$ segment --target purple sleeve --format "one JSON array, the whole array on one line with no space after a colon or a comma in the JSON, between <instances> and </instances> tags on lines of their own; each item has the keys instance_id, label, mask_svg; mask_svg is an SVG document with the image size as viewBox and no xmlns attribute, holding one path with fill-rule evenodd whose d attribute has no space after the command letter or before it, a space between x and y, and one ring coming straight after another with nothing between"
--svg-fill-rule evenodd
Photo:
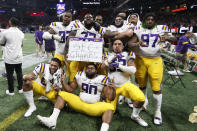
<instances>
[{"instance_id":1,"label":"purple sleeve","mask_svg":"<svg viewBox=\"0 0 197 131\"><path fill-rule=\"evenodd\" d=\"M190 41L189 43L185 45L190 48L195 48L195 46L191 44L190 45Z\"/></svg>"}]
</instances>

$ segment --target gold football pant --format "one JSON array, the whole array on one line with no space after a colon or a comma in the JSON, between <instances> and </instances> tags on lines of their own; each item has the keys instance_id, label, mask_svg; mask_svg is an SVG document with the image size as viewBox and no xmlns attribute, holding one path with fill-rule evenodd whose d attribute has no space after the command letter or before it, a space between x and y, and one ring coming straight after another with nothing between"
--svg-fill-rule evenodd
<instances>
[{"instance_id":1,"label":"gold football pant","mask_svg":"<svg viewBox=\"0 0 197 131\"><path fill-rule=\"evenodd\" d=\"M32 81L33 91L34 92L38 94L46 97L54 103L56 102L57 94L57 93L53 88L48 92L46 94L45 88L37 82L36 81Z\"/></svg>"},{"instance_id":2,"label":"gold football pant","mask_svg":"<svg viewBox=\"0 0 197 131\"><path fill-rule=\"evenodd\" d=\"M94 116L101 116L104 112L108 110L113 110L114 112L114 108L112 104L104 102L88 103L82 101L79 96L78 96L74 94L63 91L61 91L60 93L59 91L59 96L61 96L64 100L70 107L76 111L87 114L87 115Z\"/></svg>"},{"instance_id":3,"label":"gold football pant","mask_svg":"<svg viewBox=\"0 0 197 131\"><path fill-rule=\"evenodd\" d=\"M145 101L145 97L143 92L135 85L129 82L126 83L120 87L116 88L116 96L113 102L112 100L111 102L114 106L115 110L116 109L116 105L119 97L121 95L127 97L125 98L129 98L133 100L134 101L143 102Z\"/></svg>"},{"instance_id":4,"label":"gold football pant","mask_svg":"<svg viewBox=\"0 0 197 131\"><path fill-rule=\"evenodd\" d=\"M161 90L160 87L162 81L163 75L163 62L161 57L151 58L143 58L137 57L135 62L136 64L137 72L136 70L136 75L140 88L146 87L147 85L148 78L150 81L150 83L153 91L159 91Z\"/></svg>"}]
</instances>

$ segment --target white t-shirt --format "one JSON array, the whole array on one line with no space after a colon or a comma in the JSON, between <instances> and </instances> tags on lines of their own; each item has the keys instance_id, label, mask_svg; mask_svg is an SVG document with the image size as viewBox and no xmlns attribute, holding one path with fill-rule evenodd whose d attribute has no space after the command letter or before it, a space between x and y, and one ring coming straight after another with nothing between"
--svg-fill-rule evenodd
<instances>
[{"instance_id":1,"label":"white t-shirt","mask_svg":"<svg viewBox=\"0 0 197 131\"><path fill-rule=\"evenodd\" d=\"M5 44L4 53L4 59L5 63L12 64L17 64L22 63L23 57L22 50L22 46L24 38L24 33L21 31L16 27L10 27L10 28L5 30L5 31L2 32L2 36L0 40L0 44L3 45Z\"/></svg>"},{"instance_id":2,"label":"white t-shirt","mask_svg":"<svg viewBox=\"0 0 197 131\"><path fill-rule=\"evenodd\" d=\"M95 103L100 101L100 96L104 87L104 85L105 85L110 81L108 77L108 76L103 75L99 75L96 77L92 79L87 78L85 73L83 72L78 72L75 77L77 83L79 88L80 88L80 95L79 95L81 100L88 103Z\"/></svg>"},{"instance_id":3,"label":"white t-shirt","mask_svg":"<svg viewBox=\"0 0 197 131\"><path fill-rule=\"evenodd\" d=\"M0 39L1 41L1 36L2 32L6 30L7 29L0 29ZM2 47L2 51L4 52L4 47L5 48L4 46L0 46ZM4 59L4 53L2 55L2 59Z\"/></svg>"}]
</instances>

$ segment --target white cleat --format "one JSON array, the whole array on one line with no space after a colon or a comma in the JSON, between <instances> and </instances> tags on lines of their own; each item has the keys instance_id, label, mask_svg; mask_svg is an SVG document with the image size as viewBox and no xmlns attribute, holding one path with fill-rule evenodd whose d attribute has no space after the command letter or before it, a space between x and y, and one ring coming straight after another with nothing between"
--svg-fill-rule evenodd
<instances>
[{"instance_id":1,"label":"white cleat","mask_svg":"<svg viewBox=\"0 0 197 131\"><path fill-rule=\"evenodd\" d=\"M148 125L140 116L136 117L135 118L132 114L131 117L131 119L135 121L140 125L144 127L147 127Z\"/></svg>"},{"instance_id":2,"label":"white cleat","mask_svg":"<svg viewBox=\"0 0 197 131\"><path fill-rule=\"evenodd\" d=\"M154 120L154 124L157 125L162 125L162 119L161 112L160 111L156 111L155 113Z\"/></svg>"},{"instance_id":3,"label":"white cleat","mask_svg":"<svg viewBox=\"0 0 197 131\"><path fill-rule=\"evenodd\" d=\"M29 107L29 108L24 115L24 117L28 117L31 116L34 111L36 111L36 106L31 106L33 107Z\"/></svg>"},{"instance_id":4,"label":"white cleat","mask_svg":"<svg viewBox=\"0 0 197 131\"><path fill-rule=\"evenodd\" d=\"M56 121L52 119L49 117L43 117L39 115L37 115L38 120L46 126L51 129L55 129L56 127Z\"/></svg>"},{"instance_id":5,"label":"white cleat","mask_svg":"<svg viewBox=\"0 0 197 131\"><path fill-rule=\"evenodd\" d=\"M118 104L123 104L124 102L124 96L119 95L121 96L119 96Z\"/></svg>"}]
</instances>

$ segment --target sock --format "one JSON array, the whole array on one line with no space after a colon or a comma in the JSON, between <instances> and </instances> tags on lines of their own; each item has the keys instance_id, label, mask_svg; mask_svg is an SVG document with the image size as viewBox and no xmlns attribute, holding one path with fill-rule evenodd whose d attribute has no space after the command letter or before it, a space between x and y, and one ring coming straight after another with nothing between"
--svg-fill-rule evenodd
<instances>
[{"instance_id":1,"label":"sock","mask_svg":"<svg viewBox=\"0 0 197 131\"><path fill-rule=\"evenodd\" d=\"M100 131L108 131L109 127L109 124L104 122L103 121Z\"/></svg>"},{"instance_id":2,"label":"sock","mask_svg":"<svg viewBox=\"0 0 197 131\"><path fill-rule=\"evenodd\" d=\"M133 107L133 109L132 116L137 117L138 117L141 110L141 108L137 108Z\"/></svg>"},{"instance_id":3,"label":"sock","mask_svg":"<svg viewBox=\"0 0 197 131\"><path fill-rule=\"evenodd\" d=\"M145 97L145 101L148 100L147 97L147 89L142 90L143 94L144 92Z\"/></svg>"},{"instance_id":4,"label":"sock","mask_svg":"<svg viewBox=\"0 0 197 131\"><path fill-rule=\"evenodd\" d=\"M28 91L24 92L23 92L25 99L26 97L27 103L28 103L30 107L35 107L33 95L33 90Z\"/></svg>"},{"instance_id":5,"label":"sock","mask_svg":"<svg viewBox=\"0 0 197 131\"><path fill-rule=\"evenodd\" d=\"M147 108L148 102L147 93L147 89L142 90L143 94L144 92L145 98L144 107Z\"/></svg>"},{"instance_id":6,"label":"sock","mask_svg":"<svg viewBox=\"0 0 197 131\"><path fill-rule=\"evenodd\" d=\"M50 117L51 118L55 120L56 121L60 113L60 110L58 108L54 108L53 112Z\"/></svg>"},{"instance_id":7,"label":"sock","mask_svg":"<svg viewBox=\"0 0 197 131\"><path fill-rule=\"evenodd\" d=\"M158 94L157 96L157 94L153 94L153 97L156 101L156 110L154 111L158 111L161 112L161 108L162 100L162 94Z\"/></svg>"}]
</instances>

